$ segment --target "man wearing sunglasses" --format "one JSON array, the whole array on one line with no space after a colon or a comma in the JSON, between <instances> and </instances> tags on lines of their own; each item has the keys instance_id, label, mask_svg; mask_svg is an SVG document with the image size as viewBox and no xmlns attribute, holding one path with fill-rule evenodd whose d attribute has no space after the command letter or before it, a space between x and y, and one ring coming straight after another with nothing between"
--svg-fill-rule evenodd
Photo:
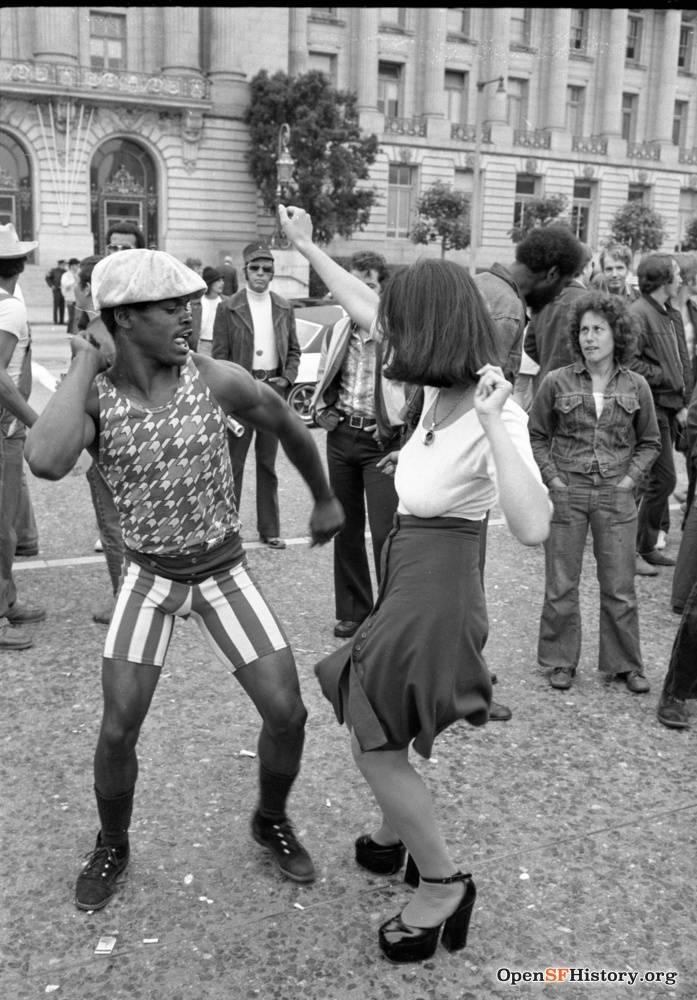
<instances>
[{"instance_id":1,"label":"man wearing sunglasses","mask_svg":"<svg viewBox=\"0 0 697 1000\"><path fill-rule=\"evenodd\" d=\"M212 358L236 362L285 398L297 376L301 352L297 338L293 308L288 301L269 289L274 276L274 258L270 247L262 242L253 242L243 249L243 270L246 287L219 303L213 326ZM238 509L241 501L244 466L253 435L255 437L257 526L261 541L272 549L285 549L285 543L280 536L280 520L278 496L278 481L275 467L279 438L265 430L255 430L245 425L243 434L238 437L229 432L228 438Z\"/></svg>"}]
</instances>

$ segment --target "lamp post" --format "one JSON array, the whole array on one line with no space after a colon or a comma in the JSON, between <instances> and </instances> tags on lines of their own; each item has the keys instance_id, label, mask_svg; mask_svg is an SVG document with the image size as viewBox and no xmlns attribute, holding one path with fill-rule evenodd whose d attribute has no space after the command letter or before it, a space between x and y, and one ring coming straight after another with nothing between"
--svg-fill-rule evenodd
<instances>
[{"instance_id":1,"label":"lamp post","mask_svg":"<svg viewBox=\"0 0 697 1000\"><path fill-rule=\"evenodd\" d=\"M475 130L475 145L473 165L473 176L472 193L470 207L470 272L473 277L476 272L476 258L478 247L478 239L480 224L481 206L480 171L483 89L493 83L498 83L497 94L505 93L504 78L500 76L484 81L477 81L476 85Z\"/></svg>"},{"instance_id":2,"label":"lamp post","mask_svg":"<svg viewBox=\"0 0 697 1000\"><path fill-rule=\"evenodd\" d=\"M278 137L278 147L276 165L277 182L275 195L276 199L276 221L271 243L272 247L285 250L291 246L290 242L285 236L280 225L278 214L278 205L286 200L288 186L292 180L295 162L289 151L290 129L289 124L285 123L280 126Z\"/></svg>"}]
</instances>

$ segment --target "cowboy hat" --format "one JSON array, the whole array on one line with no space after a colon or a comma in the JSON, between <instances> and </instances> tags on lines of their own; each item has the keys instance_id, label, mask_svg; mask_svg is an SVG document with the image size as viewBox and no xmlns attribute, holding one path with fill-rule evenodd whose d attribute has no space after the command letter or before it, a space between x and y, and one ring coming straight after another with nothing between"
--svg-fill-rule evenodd
<instances>
[{"instance_id":1,"label":"cowboy hat","mask_svg":"<svg viewBox=\"0 0 697 1000\"><path fill-rule=\"evenodd\" d=\"M0 258L5 259L18 258L26 256L37 247L38 242L34 241L28 242L23 242L18 239L16 229L12 223L8 223L4 225L0 225Z\"/></svg>"}]
</instances>

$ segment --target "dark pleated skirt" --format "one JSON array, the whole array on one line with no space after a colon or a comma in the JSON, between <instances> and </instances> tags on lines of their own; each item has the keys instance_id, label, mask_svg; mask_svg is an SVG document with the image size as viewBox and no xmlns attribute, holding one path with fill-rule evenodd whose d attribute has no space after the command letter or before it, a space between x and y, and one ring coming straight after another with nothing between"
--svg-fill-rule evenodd
<instances>
[{"instance_id":1,"label":"dark pleated skirt","mask_svg":"<svg viewBox=\"0 0 697 1000\"><path fill-rule=\"evenodd\" d=\"M489 628L479 563L482 523L452 517L427 519L398 515L382 552L382 583L374 608L353 639L314 666L323 693L332 703L339 723L345 722L354 732L363 751L399 749L411 744L421 756L429 758L436 735L461 718L476 726L487 722L492 690L483 650Z\"/></svg>"}]
</instances>

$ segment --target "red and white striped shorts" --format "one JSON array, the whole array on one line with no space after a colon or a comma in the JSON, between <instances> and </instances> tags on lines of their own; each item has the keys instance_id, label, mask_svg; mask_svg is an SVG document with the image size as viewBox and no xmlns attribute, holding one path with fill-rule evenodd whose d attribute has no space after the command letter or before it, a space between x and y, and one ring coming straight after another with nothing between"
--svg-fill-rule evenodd
<instances>
[{"instance_id":1,"label":"red and white striped shorts","mask_svg":"<svg viewBox=\"0 0 697 1000\"><path fill-rule=\"evenodd\" d=\"M175 617L194 618L219 659L234 670L288 647L288 641L282 626L245 566L241 563L217 573L195 584L173 581L157 574L128 560L105 641L104 658L162 667L172 635Z\"/></svg>"}]
</instances>

